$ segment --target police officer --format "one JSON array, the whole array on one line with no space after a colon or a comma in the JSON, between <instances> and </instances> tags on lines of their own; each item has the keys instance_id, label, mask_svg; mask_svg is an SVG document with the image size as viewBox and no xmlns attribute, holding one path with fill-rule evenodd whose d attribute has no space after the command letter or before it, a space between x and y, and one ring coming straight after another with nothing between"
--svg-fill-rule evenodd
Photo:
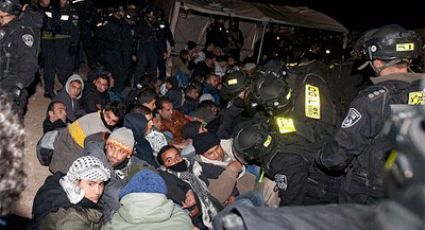
<instances>
[{"instance_id":1,"label":"police officer","mask_svg":"<svg viewBox=\"0 0 425 230\"><path fill-rule=\"evenodd\" d=\"M246 108L245 100L247 96L247 92L249 87L251 83L251 79L242 71L235 71L225 75L222 80L222 88L220 92L222 99L230 100L226 108L220 112L219 121L219 125L216 131L217 136L222 139L226 139L231 138L235 129L237 123L242 121L242 114Z\"/></svg>"},{"instance_id":2,"label":"police officer","mask_svg":"<svg viewBox=\"0 0 425 230\"><path fill-rule=\"evenodd\" d=\"M131 57L133 45L133 36L131 27L124 18L126 15L123 6L115 6L110 16L103 22L103 26L99 28L99 45L101 49L102 64L105 66L105 69L111 72L115 78L115 89L120 93L125 87L129 74L129 70L131 63Z\"/></svg>"},{"instance_id":3,"label":"police officer","mask_svg":"<svg viewBox=\"0 0 425 230\"><path fill-rule=\"evenodd\" d=\"M224 18L222 17L219 17L215 18L213 23L207 28L206 37L206 44L208 44L213 43L214 45L219 47L223 49L223 48L227 47L228 43L228 38L226 33L226 29L224 23Z\"/></svg>"},{"instance_id":4,"label":"police officer","mask_svg":"<svg viewBox=\"0 0 425 230\"><path fill-rule=\"evenodd\" d=\"M425 187L425 146L423 141L425 138L424 113L412 110L410 105L408 110L402 109L393 116L393 124L390 129L393 134L392 140L397 143L396 151L391 152L385 164L385 182L390 199L382 201L375 205L364 205L347 203L334 205L323 205L275 208L253 207L247 204L246 200L228 207L215 218L214 229L243 229L248 226L253 229L310 229L314 230L335 229L361 230L368 229L401 229L410 230L423 229L424 225L425 202L423 203Z\"/></svg>"},{"instance_id":5,"label":"police officer","mask_svg":"<svg viewBox=\"0 0 425 230\"><path fill-rule=\"evenodd\" d=\"M1 0L0 3L0 88L11 94L15 102L15 108L20 116L21 120L23 120L28 94L26 89L32 82L38 66L37 61L38 42L39 38L35 34L33 29L27 25L26 21L17 19L22 7L18 0Z\"/></svg>"},{"instance_id":6,"label":"police officer","mask_svg":"<svg viewBox=\"0 0 425 230\"><path fill-rule=\"evenodd\" d=\"M164 10L158 7L157 10L157 25L159 36L159 51L160 55L159 56L158 63L159 79L163 81L165 80L166 76L166 61L168 57L167 42L169 43L171 50L174 50L174 40L173 35L171 31L170 26L168 22L164 17Z\"/></svg>"},{"instance_id":7,"label":"police officer","mask_svg":"<svg viewBox=\"0 0 425 230\"><path fill-rule=\"evenodd\" d=\"M384 197L381 174L385 157L393 147L393 142L382 133L385 121L390 115L390 106L396 104L425 105L423 89L419 84L419 80L425 79L424 74L408 73L409 63L420 54L420 45L419 40L415 33L407 30L398 25L388 25L378 29L374 29L367 32L358 40L358 51L366 57L367 61L362 67L369 65L373 68L378 77L371 79L374 84L359 93L351 104L347 114L334 138L325 144L317 158L317 163L327 170L336 171L345 171L346 173L340 193L340 202L372 203Z\"/></svg>"},{"instance_id":8,"label":"police officer","mask_svg":"<svg viewBox=\"0 0 425 230\"><path fill-rule=\"evenodd\" d=\"M244 43L244 39L242 31L239 28L239 20L235 19L230 20L230 25L228 30L226 30L227 35L228 39L228 43L227 47L229 54L233 57L239 62L240 60L240 52L242 48Z\"/></svg>"},{"instance_id":9,"label":"police officer","mask_svg":"<svg viewBox=\"0 0 425 230\"><path fill-rule=\"evenodd\" d=\"M54 87L54 78L56 73L61 84L64 86L68 78L73 72L75 65L75 57L78 53L80 34L79 16L75 7L67 0L51 0L49 5L45 11L45 19L42 31L41 50L42 62L44 69L44 88L45 92L44 96L51 98L55 96Z\"/></svg>"},{"instance_id":10,"label":"police officer","mask_svg":"<svg viewBox=\"0 0 425 230\"><path fill-rule=\"evenodd\" d=\"M135 85L139 84L143 84L144 81L151 81L157 78L157 65L160 54L159 28L156 22L157 18L156 12L156 8L152 5L148 5L144 10L144 14L142 18L136 24L135 32L136 46L136 50L137 61L135 75ZM144 79L145 75L148 78Z\"/></svg>"}]
</instances>

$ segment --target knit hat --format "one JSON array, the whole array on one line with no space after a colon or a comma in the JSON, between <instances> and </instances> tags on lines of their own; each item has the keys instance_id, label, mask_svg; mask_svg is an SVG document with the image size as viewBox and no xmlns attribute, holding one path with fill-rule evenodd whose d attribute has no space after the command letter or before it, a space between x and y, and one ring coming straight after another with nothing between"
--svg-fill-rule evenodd
<instances>
[{"instance_id":1,"label":"knit hat","mask_svg":"<svg viewBox=\"0 0 425 230\"><path fill-rule=\"evenodd\" d=\"M110 170L106 168L103 164L98 158L91 156L85 156L79 158L73 162L66 175L70 181L75 181L79 179L93 180L100 181L107 181L111 177Z\"/></svg>"},{"instance_id":2,"label":"knit hat","mask_svg":"<svg viewBox=\"0 0 425 230\"><path fill-rule=\"evenodd\" d=\"M108 144L112 144L121 148L128 152L130 155L133 151L135 141L132 130L124 127L122 127L114 130L109 137L106 142Z\"/></svg>"},{"instance_id":3,"label":"knit hat","mask_svg":"<svg viewBox=\"0 0 425 230\"><path fill-rule=\"evenodd\" d=\"M167 186L165 181L160 175L153 171L149 169L144 169L133 176L130 180L121 190L119 196L120 199L126 195L132 193L152 193L167 194Z\"/></svg>"},{"instance_id":4,"label":"knit hat","mask_svg":"<svg viewBox=\"0 0 425 230\"><path fill-rule=\"evenodd\" d=\"M199 99L199 103L200 103L204 101L211 101L215 102L215 101L214 97L210 94L209 93L205 93L201 95Z\"/></svg>"},{"instance_id":5,"label":"knit hat","mask_svg":"<svg viewBox=\"0 0 425 230\"><path fill-rule=\"evenodd\" d=\"M201 127L202 123L203 122L197 121L192 121L184 125L181 131L182 133L182 137L185 139L192 139L197 135L199 134L199 128Z\"/></svg>"},{"instance_id":6,"label":"knit hat","mask_svg":"<svg viewBox=\"0 0 425 230\"><path fill-rule=\"evenodd\" d=\"M196 154L203 154L206 152L211 148L217 145L220 145L220 139L213 133L209 132L205 132L198 135L193 138L193 145L195 149Z\"/></svg>"}]
</instances>

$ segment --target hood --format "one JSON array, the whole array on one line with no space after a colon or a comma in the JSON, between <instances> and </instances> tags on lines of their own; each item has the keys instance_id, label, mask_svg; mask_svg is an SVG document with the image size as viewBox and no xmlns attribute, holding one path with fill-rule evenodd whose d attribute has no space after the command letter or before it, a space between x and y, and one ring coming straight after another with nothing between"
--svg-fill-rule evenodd
<instances>
[{"instance_id":1,"label":"hood","mask_svg":"<svg viewBox=\"0 0 425 230\"><path fill-rule=\"evenodd\" d=\"M144 115L139 114L135 113L130 113L125 115L124 121L123 123L124 127L128 128L132 130L134 135L140 138L141 137L143 138L145 135L145 130L147 126L147 121Z\"/></svg>"},{"instance_id":2,"label":"hood","mask_svg":"<svg viewBox=\"0 0 425 230\"><path fill-rule=\"evenodd\" d=\"M84 88L84 82L81 76L77 74L76 75L75 73L71 75L68 79L65 85L65 89L68 94L69 94L69 87L71 82L75 80L77 80L81 82L81 91L79 95L78 94L77 99L79 99L83 96L82 95Z\"/></svg>"},{"instance_id":3,"label":"hood","mask_svg":"<svg viewBox=\"0 0 425 230\"><path fill-rule=\"evenodd\" d=\"M126 222L136 224L140 223L145 224L161 223L169 221L173 218L173 212L176 207L174 203L170 200L166 198L165 194L149 193L130 193L122 198L120 202L122 206L118 211L119 214Z\"/></svg>"}]
</instances>

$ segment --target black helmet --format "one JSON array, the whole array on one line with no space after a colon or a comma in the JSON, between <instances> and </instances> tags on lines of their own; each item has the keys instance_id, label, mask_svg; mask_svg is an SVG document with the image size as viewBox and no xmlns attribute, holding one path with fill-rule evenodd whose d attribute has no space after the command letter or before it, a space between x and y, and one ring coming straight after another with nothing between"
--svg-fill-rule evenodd
<instances>
[{"instance_id":1,"label":"black helmet","mask_svg":"<svg viewBox=\"0 0 425 230\"><path fill-rule=\"evenodd\" d=\"M356 45L356 52L361 55L365 55L368 60L380 59L386 61L401 59L410 59L415 58L421 54L421 43L419 37L412 31L408 31L399 25L393 24L376 29L369 30L359 39Z\"/></svg>"},{"instance_id":2,"label":"black helmet","mask_svg":"<svg viewBox=\"0 0 425 230\"><path fill-rule=\"evenodd\" d=\"M21 10L22 6L19 1L20 0L0 0L0 11L14 15L18 15Z\"/></svg>"},{"instance_id":3,"label":"black helmet","mask_svg":"<svg viewBox=\"0 0 425 230\"><path fill-rule=\"evenodd\" d=\"M222 96L227 97L233 97L244 90L250 85L250 81L249 77L247 77L245 73L241 71L235 71L233 72L225 75L222 80L222 87L221 92Z\"/></svg>"},{"instance_id":4,"label":"black helmet","mask_svg":"<svg viewBox=\"0 0 425 230\"><path fill-rule=\"evenodd\" d=\"M257 78L253 84L252 91L248 97L249 102L251 103L251 107L255 107L259 105L263 106L266 110L270 110L274 111L276 110L285 111L291 108L292 105L291 92L287 83L283 78L283 76L275 75L272 71L266 75Z\"/></svg>"},{"instance_id":5,"label":"black helmet","mask_svg":"<svg viewBox=\"0 0 425 230\"><path fill-rule=\"evenodd\" d=\"M233 139L233 147L235 155L243 164L249 161L261 160L262 156L267 153L272 149L274 141L273 137L270 134L265 126L260 124L253 124L239 130L236 134Z\"/></svg>"}]
</instances>

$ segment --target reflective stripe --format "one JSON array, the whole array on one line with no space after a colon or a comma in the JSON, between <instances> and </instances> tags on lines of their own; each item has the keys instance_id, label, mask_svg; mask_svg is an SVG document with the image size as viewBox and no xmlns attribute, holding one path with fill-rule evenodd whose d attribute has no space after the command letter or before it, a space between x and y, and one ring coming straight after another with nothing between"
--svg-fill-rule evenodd
<instances>
[{"instance_id":1,"label":"reflective stripe","mask_svg":"<svg viewBox=\"0 0 425 230\"><path fill-rule=\"evenodd\" d=\"M305 89L305 116L314 119L316 119L320 120L320 92L318 87L312 85L306 84Z\"/></svg>"},{"instance_id":2,"label":"reflective stripe","mask_svg":"<svg viewBox=\"0 0 425 230\"><path fill-rule=\"evenodd\" d=\"M60 20L66 21L69 20L69 15L61 15Z\"/></svg>"},{"instance_id":3,"label":"reflective stripe","mask_svg":"<svg viewBox=\"0 0 425 230\"><path fill-rule=\"evenodd\" d=\"M82 128L79 123L79 121L75 121L68 126L68 130L72 138L80 147L84 148L84 141L86 136Z\"/></svg>"},{"instance_id":4,"label":"reflective stripe","mask_svg":"<svg viewBox=\"0 0 425 230\"><path fill-rule=\"evenodd\" d=\"M394 150L392 150L387 159L384 166L385 171L389 171L393 166L397 157L397 152Z\"/></svg>"},{"instance_id":5,"label":"reflective stripe","mask_svg":"<svg viewBox=\"0 0 425 230\"><path fill-rule=\"evenodd\" d=\"M47 17L52 18L52 13L48 11L46 11L45 14Z\"/></svg>"},{"instance_id":6,"label":"reflective stripe","mask_svg":"<svg viewBox=\"0 0 425 230\"><path fill-rule=\"evenodd\" d=\"M293 120L290 118L281 117L277 117L275 118L278 129L280 134L284 134L296 132L296 128L295 128Z\"/></svg>"},{"instance_id":7,"label":"reflective stripe","mask_svg":"<svg viewBox=\"0 0 425 230\"><path fill-rule=\"evenodd\" d=\"M411 105L425 105L425 91L416 91L414 92L410 92L409 95L408 104Z\"/></svg>"},{"instance_id":8,"label":"reflective stripe","mask_svg":"<svg viewBox=\"0 0 425 230\"><path fill-rule=\"evenodd\" d=\"M84 0L75 0L71 2L74 4L80 2L86 1Z\"/></svg>"}]
</instances>

